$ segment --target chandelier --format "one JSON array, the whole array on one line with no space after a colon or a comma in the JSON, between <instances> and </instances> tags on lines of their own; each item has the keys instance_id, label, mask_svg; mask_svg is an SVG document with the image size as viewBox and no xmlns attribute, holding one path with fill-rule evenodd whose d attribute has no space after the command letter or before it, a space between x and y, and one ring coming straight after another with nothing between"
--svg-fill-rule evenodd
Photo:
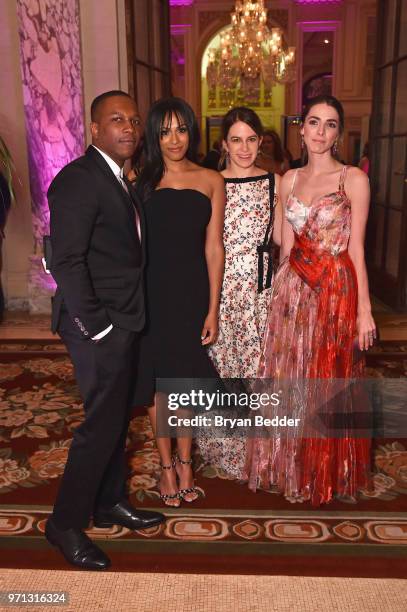
<instances>
[{"instance_id":1,"label":"chandelier","mask_svg":"<svg viewBox=\"0 0 407 612\"><path fill-rule=\"evenodd\" d=\"M221 35L220 52L210 48L207 75L208 85L218 83L225 92L226 97L234 98L233 90L240 89L243 97L248 101L254 102L258 99L261 83L263 83L266 105L271 96L271 87L277 83L289 83L294 81L296 76L295 53L295 47L286 48L283 43L283 33L280 28L274 27L270 30L267 25L267 10L264 4L264 0L253 2L249 0L236 0L234 9L231 14L231 27ZM223 100L231 104L234 100Z\"/></svg>"}]
</instances>

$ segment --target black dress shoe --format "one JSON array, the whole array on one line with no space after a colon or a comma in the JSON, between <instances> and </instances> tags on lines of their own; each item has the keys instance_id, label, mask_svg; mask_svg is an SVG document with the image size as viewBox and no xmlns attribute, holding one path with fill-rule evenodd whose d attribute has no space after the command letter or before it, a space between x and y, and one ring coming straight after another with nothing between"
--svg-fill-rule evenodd
<instances>
[{"instance_id":1,"label":"black dress shoe","mask_svg":"<svg viewBox=\"0 0 407 612\"><path fill-rule=\"evenodd\" d=\"M140 510L133 508L125 499L109 509L101 509L96 512L93 519L94 526L101 528L110 527L115 524L120 525L132 530L139 529L144 529L153 527L163 523L166 519L164 515L159 512Z\"/></svg>"},{"instance_id":2,"label":"black dress shoe","mask_svg":"<svg viewBox=\"0 0 407 612\"><path fill-rule=\"evenodd\" d=\"M96 546L88 536L81 530L72 528L67 530L63 530L57 529L51 518L46 522L45 535L48 541L54 546L58 547L65 558L70 564L83 569L92 570L102 570L107 569L110 565L110 560L100 548Z\"/></svg>"}]
</instances>

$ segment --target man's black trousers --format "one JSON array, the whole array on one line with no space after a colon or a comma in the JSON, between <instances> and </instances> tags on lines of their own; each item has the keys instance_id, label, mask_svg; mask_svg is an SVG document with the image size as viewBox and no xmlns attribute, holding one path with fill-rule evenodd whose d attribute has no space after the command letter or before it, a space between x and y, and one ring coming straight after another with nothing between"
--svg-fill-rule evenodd
<instances>
[{"instance_id":1,"label":"man's black trousers","mask_svg":"<svg viewBox=\"0 0 407 612\"><path fill-rule=\"evenodd\" d=\"M91 517L98 508L109 509L124 497L127 472L125 458L125 446L131 411L131 402L136 373L135 368L138 333L115 327L98 342L83 338L82 334L71 320L67 312L62 310L58 331L67 348L74 366L76 379L84 404L85 420L75 431L53 512L53 518L59 529L78 528L87 528Z\"/></svg>"}]
</instances>

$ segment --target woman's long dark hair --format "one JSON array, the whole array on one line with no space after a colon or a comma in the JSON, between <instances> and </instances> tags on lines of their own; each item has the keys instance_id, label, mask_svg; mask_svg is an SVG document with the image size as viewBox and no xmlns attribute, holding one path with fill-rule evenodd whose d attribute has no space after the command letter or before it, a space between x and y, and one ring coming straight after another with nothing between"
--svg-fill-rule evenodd
<instances>
[{"instance_id":1,"label":"woman's long dark hair","mask_svg":"<svg viewBox=\"0 0 407 612\"><path fill-rule=\"evenodd\" d=\"M344 109L340 101L336 98L334 96L322 94L313 98L308 101L303 110L301 118L302 125L303 125L312 108L316 105L321 104L325 104L335 109L337 112L339 120L339 137L344 133L345 125ZM305 146L304 148L302 158L303 165L307 164L308 158L308 154ZM339 160L339 156L337 152L336 155L332 150L332 154L335 159Z\"/></svg>"},{"instance_id":2,"label":"woman's long dark hair","mask_svg":"<svg viewBox=\"0 0 407 612\"><path fill-rule=\"evenodd\" d=\"M145 164L143 169L137 182L137 189L143 200L146 200L156 188L163 176L165 171L165 167L160 145L161 133L163 128L171 127L172 117L176 117L179 124L185 124L189 137L189 144L186 156L189 161L196 162L198 145L200 139L197 121L194 113L190 105L181 98L173 97L168 97L156 101L152 106L147 117L144 136L145 142Z\"/></svg>"}]
</instances>

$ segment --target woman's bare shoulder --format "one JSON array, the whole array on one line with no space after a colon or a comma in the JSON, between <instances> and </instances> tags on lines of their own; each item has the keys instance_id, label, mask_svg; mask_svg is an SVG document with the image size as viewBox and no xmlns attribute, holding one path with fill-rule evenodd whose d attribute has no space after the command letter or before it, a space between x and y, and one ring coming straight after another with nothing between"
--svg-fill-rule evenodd
<instances>
[{"instance_id":1,"label":"woman's bare shoulder","mask_svg":"<svg viewBox=\"0 0 407 612\"><path fill-rule=\"evenodd\" d=\"M215 187L219 186L219 185L224 183L224 179L221 173L211 169L201 167L200 170L200 177L207 182Z\"/></svg>"},{"instance_id":2,"label":"woman's bare shoulder","mask_svg":"<svg viewBox=\"0 0 407 612\"><path fill-rule=\"evenodd\" d=\"M366 173L357 167L353 166L348 166L344 183L344 189L352 205L352 209L357 210L360 203L368 203L370 199L370 190L369 179Z\"/></svg>"},{"instance_id":3,"label":"woman's bare shoulder","mask_svg":"<svg viewBox=\"0 0 407 612\"><path fill-rule=\"evenodd\" d=\"M359 168L355 166L347 166L347 169L345 183L358 185L367 184L369 182L367 174Z\"/></svg>"},{"instance_id":4,"label":"woman's bare shoulder","mask_svg":"<svg viewBox=\"0 0 407 612\"><path fill-rule=\"evenodd\" d=\"M291 188L292 182L297 171L296 169L290 169L280 177L280 187L284 189L285 188L289 185Z\"/></svg>"}]
</instances>

